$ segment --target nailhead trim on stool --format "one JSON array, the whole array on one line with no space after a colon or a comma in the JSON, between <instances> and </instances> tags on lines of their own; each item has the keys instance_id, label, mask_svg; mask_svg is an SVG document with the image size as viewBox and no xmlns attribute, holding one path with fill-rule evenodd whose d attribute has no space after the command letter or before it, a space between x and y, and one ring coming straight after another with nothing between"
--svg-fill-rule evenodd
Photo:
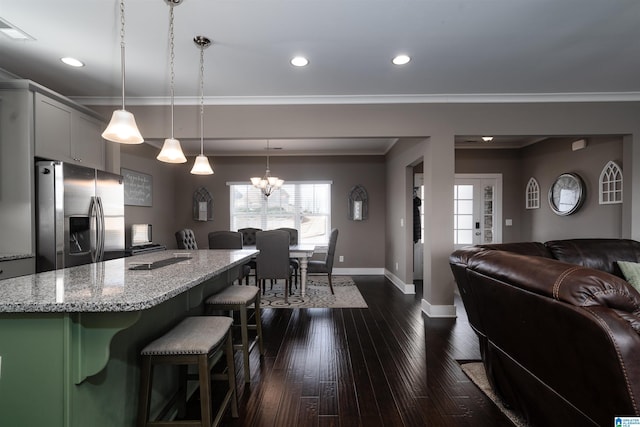
<instances>
[{"instance_id":1,"label":"nailhead trim on stool","mask_svg":"<svg viewBox=\"0 0 640 427\"><path fill-rule=\"evenodd\" d=\"M240 324L242 343L234 345L235 349L243 350L243 359L245 382L249 383L251 379L250 377L249 354L255 346L256 340L258 344L260 355L264 354L261 323L260 298L260 288L253 286L245 286L231 285L220 292L209 297L205 302L209 309L214 310L231 310L240 312ZM255 311L255 324L249 324L248 319L247 308L253 304ZM250 345L248 335L248 329L256 330L256 338Z\"/></svg>"},{"instance_id":2,"label":"nailhead trim on stool","mask_svg":"<svg viewBox=\"0 0 640 427\"><path fill-rule=\"evenodd\" d=\"M186 398L187 365L197 365L200 390L201 418L200 426L218 426L229 405L233 417L238 417L235 381L235 371L231 330L233 319L223 316L198 316L186 318L167 333L150 343L141 351L142 359L141 380L138 419L138 427L166 424L166 421L149 421L149 417L153 375L153 365L158 364L182 365L180 373L181 378L179 391L180 405L184 406ZM228 381L229 388L214 418L212 413L211 380L220 378L211 374L211 369L223 354L226 354L227 370L222 377ZM170 425L195 425L193 420L173 421Z\"/></svg>"}]
</instances>

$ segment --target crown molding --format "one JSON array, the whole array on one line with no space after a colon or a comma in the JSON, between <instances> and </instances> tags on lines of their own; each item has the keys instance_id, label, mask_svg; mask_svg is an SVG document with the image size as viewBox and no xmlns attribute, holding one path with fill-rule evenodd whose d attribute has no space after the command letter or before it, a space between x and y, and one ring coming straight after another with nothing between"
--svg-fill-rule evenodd
<instances>
[{"instance_id":1,"label":"crown molding","mask_svg":"<svg viewBox=\"0 0 640 427\"><path fill-rule=\"evenodd\" d=\"M593 92L591 93L565 93L477 94L434 94L400 95L360 95L312 96L299 96L211 97L205 97L203 102L207 105L317 105L340 104L420 104L485 103L550 103L573 102L640 102L640 92ZM105 106L110 105L116 106L122 104L122 99L118 97L87 97L79 96L70 98L83 105ZM126 105L145 106L170 105L170 97L126 97ZM200 103L200 97L175 97L174 105L196 105Z\"/></svg>"}]
</instances>

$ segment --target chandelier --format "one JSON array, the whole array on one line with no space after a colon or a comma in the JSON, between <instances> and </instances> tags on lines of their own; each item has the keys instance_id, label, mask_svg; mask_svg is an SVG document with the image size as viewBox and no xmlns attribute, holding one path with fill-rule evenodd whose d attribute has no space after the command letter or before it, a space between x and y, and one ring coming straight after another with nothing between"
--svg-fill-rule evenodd
<instances>
[{"instance_id":1,"label":"chandelier","mask_svg":"<svg viewBox=\"0 0 640 427\"><path fill-rule=\"evenodd\" d=\"M284 184L284 180L277 178L279 177L271 176L269 166L269 140L267 140L267 144L266 148L267 152L266 159L266 170L265 174L262 178L258 177L254 177L250 178L252 185L257 188L261 190L265 197L269 197L273 192L275 190L280 188Z\"/></svg>"}]
</instances>

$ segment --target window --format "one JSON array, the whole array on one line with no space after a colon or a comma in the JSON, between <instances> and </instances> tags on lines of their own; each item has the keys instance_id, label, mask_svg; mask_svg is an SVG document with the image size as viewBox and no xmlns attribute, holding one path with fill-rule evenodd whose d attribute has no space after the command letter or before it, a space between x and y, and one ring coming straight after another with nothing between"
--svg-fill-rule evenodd
<instances>
[{"instance_id":1,"label":"window","mask_svg":"<svg viewBox=\"0 0 640 427\"><path fill-rule=\"evenodd\" d=\"M265 230L271 230L283 227L294 228L299 231L299 243L307 243L324 244L328 243L331 226L331 182L297 182L287 181L280 189L273 192L267 199L260 190L254 187L249 183L229 183L230 193L230 230L236 230L247 227L253 227Z\"/></svg>"},{"instance_id":2,"label":"window","mask_svg":"<svg viewBox=\"0 0 640 427\"><path fill-rule=\"evenodd\" d=\"M599 181L599 204L613 204L622 203L623 199L623 180L621 168L614 161L609 161L602 170Z\"/></svg>"},{"instance_id":3,"label":"window","mask_svg":"<svg viewBox=\"0 0 640 427\"><path fill-rule=\"evenodd\" d=\"M459 245L469 245L473 243L473 224L474 210L473 201L474 185L454 185L454 244Z\"/></svg>"},{"instance_id":4,"label":"window","mask_svg":"<svg viewBox=\"0 0 640 427\"><path fill-rule=\"evenodd\" d=\"M526 209L535 209L539 208L540 190L539 184L535 178L531 177L528 182L526 189Z\"/></svg>"}]
</instances>

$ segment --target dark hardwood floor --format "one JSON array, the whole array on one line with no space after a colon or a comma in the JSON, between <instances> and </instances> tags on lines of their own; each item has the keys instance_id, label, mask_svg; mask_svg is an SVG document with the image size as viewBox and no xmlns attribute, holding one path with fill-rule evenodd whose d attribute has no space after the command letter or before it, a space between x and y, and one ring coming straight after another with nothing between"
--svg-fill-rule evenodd
<instances>
[{"instance_id":1,"label":"dark hardwood floor","mask_svg":"<svg viewBox=\"0 0 640 427\"><path fill-rule=\"evenodd\" d=\"M495 406L461 371L458 360L479 360L477 340L469 326L461 302L457 299L458 319L431 319L421 313L421 288L413 295L404 295L382 276L354 276L355 281L370 308L362 309L263 309L263 323L266 353L261 362L257 351L252 352L252 377L250 385L245 385L242 369L238 370L239 419L224 418L226 426L386 426L513 426ZM236 353L236 366L241 367L240 354Z\"/></svg>"}]
</instances>

